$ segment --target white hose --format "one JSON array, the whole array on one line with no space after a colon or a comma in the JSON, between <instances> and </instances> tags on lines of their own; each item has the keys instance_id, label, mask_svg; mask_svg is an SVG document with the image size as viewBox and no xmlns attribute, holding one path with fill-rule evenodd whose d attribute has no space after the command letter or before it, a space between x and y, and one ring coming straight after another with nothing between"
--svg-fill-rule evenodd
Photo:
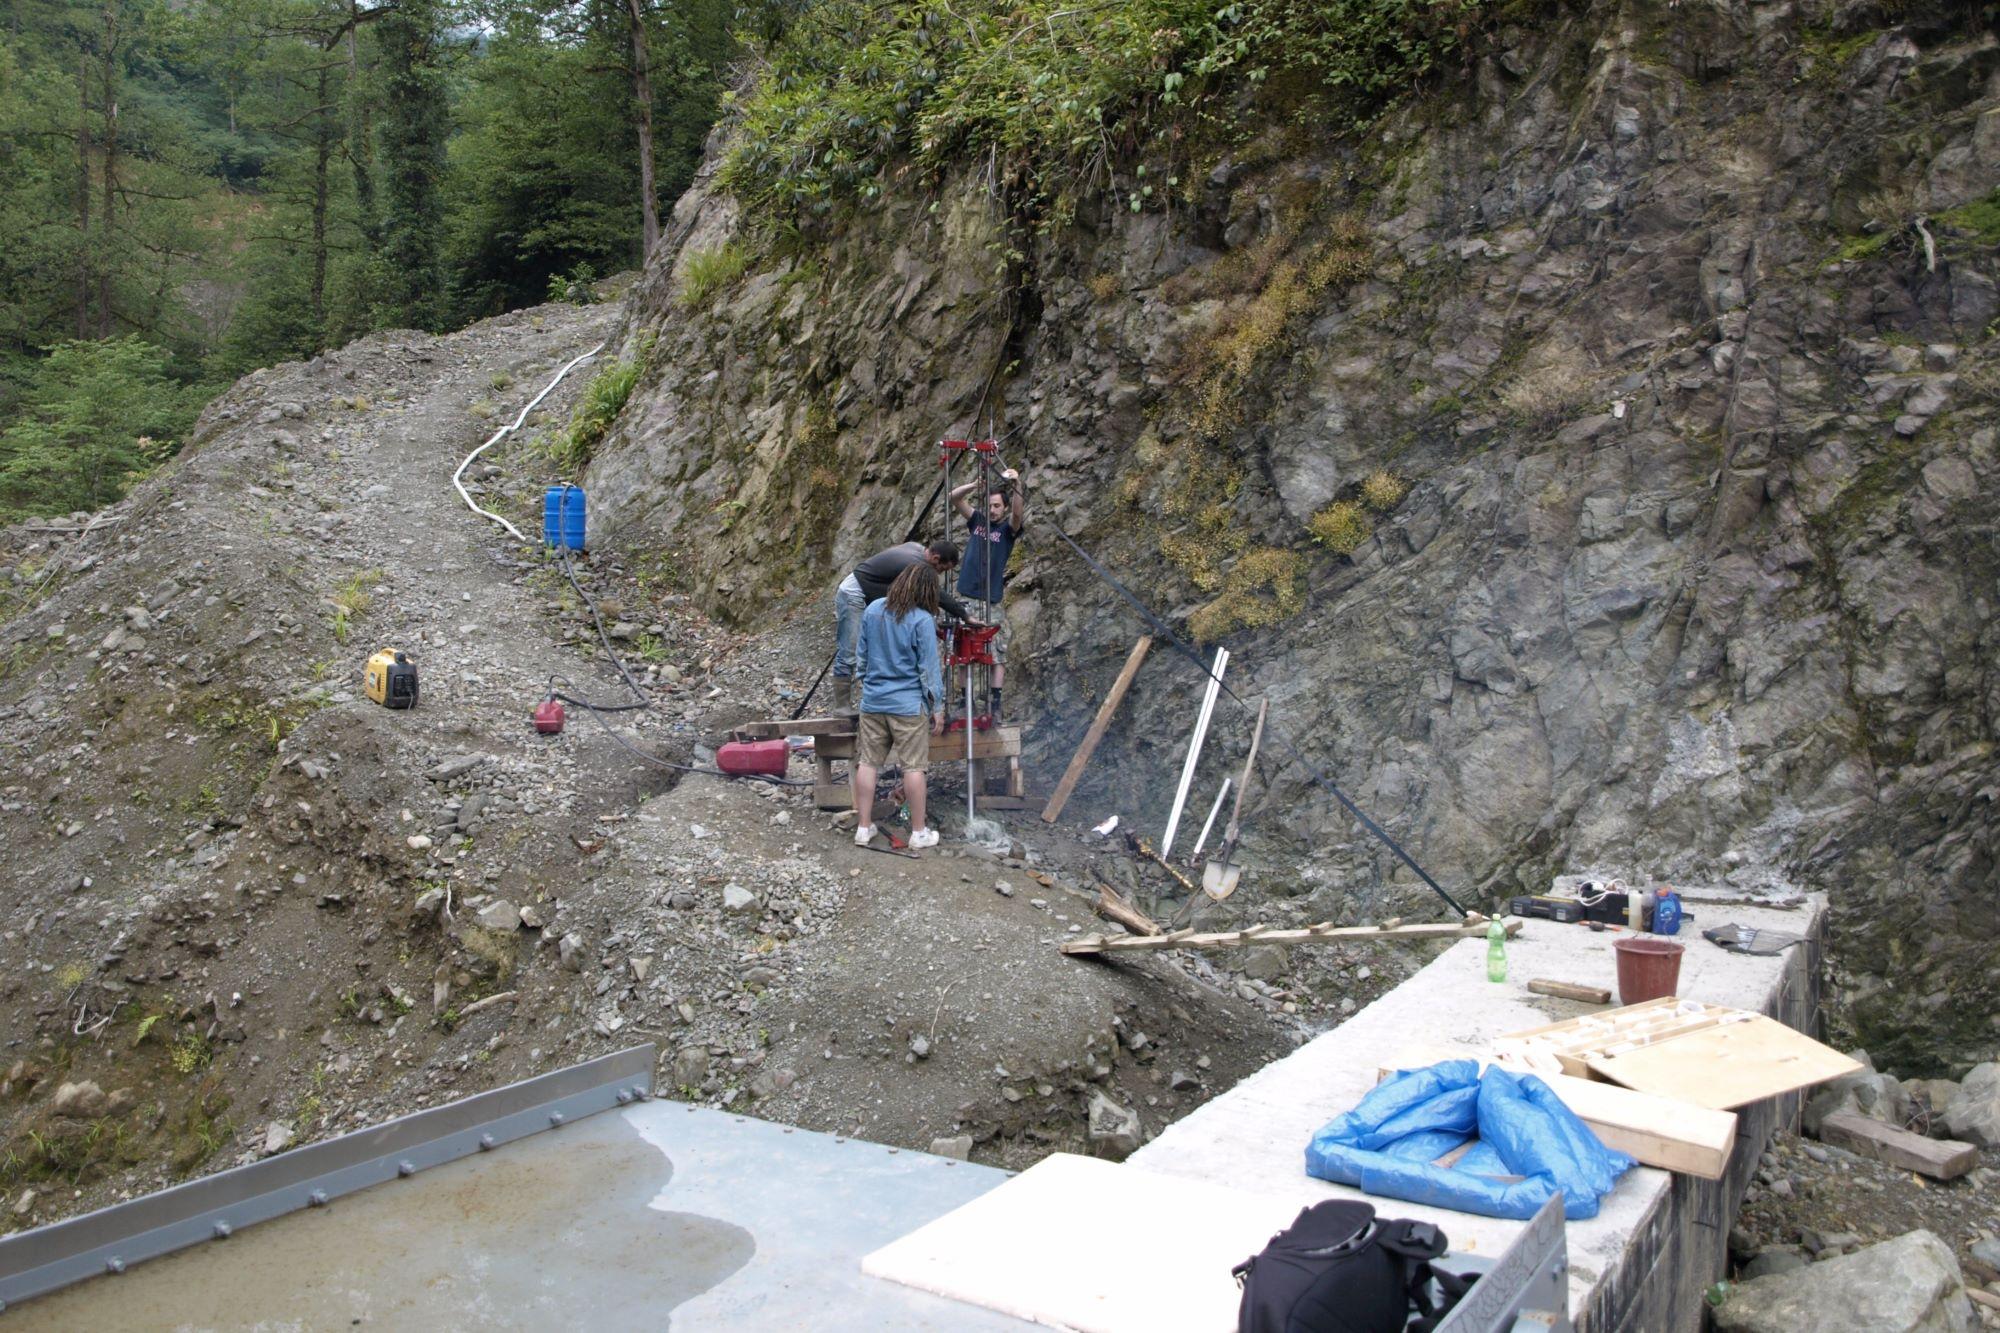
<instances>
[{"instance_id":1,"label":"white hose","mask_svg":"<svg viewBox=\"0 0 2000 1333\"><path fill-rule=\"evenodd\" d=\"M465 457L453 474L453 485L472 511L497 523L508 531L516 540L524 542L528 540L509 520L478 505L466 490L461 479L465 470L479 455L522 425L530 412L578 365L596 355L607 345L602 342L565 365L541 392L523 407L513 422L500 428L491 437Z\"/></svg>"}]
</instances>

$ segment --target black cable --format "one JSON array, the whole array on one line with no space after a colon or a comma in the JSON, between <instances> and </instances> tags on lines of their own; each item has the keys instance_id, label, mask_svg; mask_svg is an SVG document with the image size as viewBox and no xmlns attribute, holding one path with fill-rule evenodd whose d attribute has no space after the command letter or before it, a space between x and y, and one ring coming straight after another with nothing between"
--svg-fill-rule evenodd
<instances>
[{"instance_id":1,"label":"black cable","mask_svg":"<svg viewBox=\"0 0 2000 1333\"><path fill-rule=\"evenodd\" d=\"M579 701L557 693L553 697L576 703L598 722L611 740L632 755L644 762L660 768L687 773L717 776L727 778L763 781L777 786L802 787L815 785L813 781L781 778L764 774L731 774L721 770L683 764L661 759L633 745L620 735L601 714L610 710Z\"/></svg>"},{"instance_id":2,"label":"black cable","mask_svg":"<svg viewBox=\"0 0 2000 1333\"><path fill-rule=\"evenodd\" d=\"M1157 615L1054 521L1046 517L1043 521L1081 558L1094 574L1126 601L1157 634L1165 639L1239 705L1247 709L1251 705L1213 673L1208 663ZM1425 884L1462 917L1469 914L1392 836L1357 806L1332 780L1311 763L1283 733L1267 726L1276 741L1320 787L1329 792L1363 826L1423 880Z\"/></svg>"},{"instance_id":3,"label":"black cable","mask_svg":"<svg viewBox=\"0 0 2000 1333\"><path fill-rule=\"evenodd\" d=\"M575 694L557 691L557 683L576 689L567 678L555 673L549 677L549 697L582 709L603 727L607 736L623 749L643 762L663 769L728 778L750 778L781 786L812 786L811 781L784 779L762 774L731 774L719 770L680 764L661 759L633 745L620 735L602 715L606 713L650 710L652 701L622 661L604 628L598 607L576 578L569 554L566 520L570 486L565 485L558 507L557 549L564 572L572 588L589 609L605 651L628 687L636 697L636 702L615 705L601 704Z\"/></svg>"},{"instance_id":4,"label":"black cable","mask_svg":"<svg viewBox=\"0 0 2000 1333\"><path fill-rule=\"evenodd\" d=\"M625 665L614 647L605 629L596 603L582 587L575 575L570 557L567 537L566 514L571 487L565 483L558 507L557 551L563 571L570 585L589 610L601 643L611 661L635 697L636 702L617 705L600 704L577 698L554 695L552 687L551 697L563 697L564 701L592 711L610 712L643 710L651 707L650 699ZM551 688L555 679L552 675Z\"/></svg>"}]
</instances>

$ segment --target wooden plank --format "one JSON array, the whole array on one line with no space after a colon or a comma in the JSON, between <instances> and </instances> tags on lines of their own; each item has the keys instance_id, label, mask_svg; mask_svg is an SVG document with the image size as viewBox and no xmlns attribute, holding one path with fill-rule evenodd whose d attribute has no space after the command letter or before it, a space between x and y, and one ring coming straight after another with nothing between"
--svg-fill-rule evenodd
<instances>
[{"instance_id":1,"label":"wooden plank","mask_svg":"<svg viewBox=\"0 0 2000 1333\"><path fill-rule=\"evenodd\" d=\"M1643 1164L1711 1180L1723 1177L1734 1143L1738 1118L1733 1112L1697 1106L1681 1100L1560 1074L1540 1075L1560 1099L1593 1129L1607 1146L1627 1153Z\"/></svg>"},{"instance_id":2,"label":"wooden plank","mask_svg":"<svg viewBox=\"0 0 2000 1333\"><path fill-rule=\"evenodd\" d=\"M1979 1149L1973 1144L1948 1140L1935 1140L1849 1112L1840 1112L1824 1117L1819 1134L1820 1140L1901 1169L1917 1172L1941 1180L1949 1180L1968 1173L1979 1161Z\"/></svg>"},{"instance_id":3,"label":"wooden plank","mask_svg":"<svg viewBox=\"0 0 2000 1333\"><path fill-rule=\"evenodd\" d=\"M979 810L1014 811L1028 808L1030 803L1025 797L982 793L977 796L976 805Z\"/></svg>"},{"instance_id":4,"label":"wooden plank","mask_svg":"<svg viewBox=\"0 0 2000 1333\"><path fill-rule=\"evenodd\" d=\"M1863 1065L1765 1015L1752 1015L1618 1053L1588 1057L1586 1062L1593 1073L1631 1088L1679 1098L1716 1109L1731 1109L1862 1070Z\"/></svg>"},{"instance_id":5,"label":"wooden plank","mask_svg":"<svg viewBox=\"0 0 2000 1333\"><path fill-rule=\"evenodd\" d=\"M1108 887L1100 884L1098 897L1093 908L1099 914L1124 926L1135 934L1143 936L1157 936L1162 933L1161 928L1147 916Z\"/></svg>"},{"instance_id":6,"label":"wooden plank","mask_svg":"<svg viewBox=\"0 0 2000 1333\"><path fill-rule=\"evenodd\" d=\"M855 716L845 716L747 722L734 729L744 739L768 739L798 735L813 736L854 733Z\"/></svg>"},{"instance_id":7,"label":"wooden plank","mask_svg":"<svg viewBox=\"0 0 2000 1333\"><path fill-rule=\"evenodd\" d=\"M975 732L970 755L975 760L1006 758L1019 755L1021 748L1021 733L1017 727L1000 727L984 732ZM962 732L930 737L930 763L966 762L968 745Z\"/></svg>"},{"instance_id":8,"label":"wooden plank","mask_svg":"<svg viewBox=\"0 0 2000 1333\"><path fill-rule=\"evenodd\" d=\"M976 734L972 749L975 759L1000 759L1019 755L1022 746L1021 729L1014 727L1003 727ZM952 733L944 736L930 736L930 763L936 764L966 761L966 746L963 734ZM816 758L850 760L855 758L856 737L850 734L816 737L814 752Z\"/></svg>"},{"instance_id":9,"label":"wooden plank","mask_svg":"<svg viewBox=\"0 0 2000 1333\"><path fill-rule=\"evenodd\" d=\"M1187 929L1162 935L1114 937L1091 935L1064 942L1058 948L1064 954L1090 954L1155 950L1165 948L1222 949L1249 943L1305 943L1332 939L1359 940L1438 939L1484 936L1489 922L1475 913L1462 922L1379 927L1337 927L1327 923L1302 928L1282 929L1259 925L1236 931L1199 933ZM1505 934L1512 936L1521 930L1521 920L1511 919L1504 923Z\"/></svg>"},{"instance_id":10,"label":"wooden plank","mask_svg":"<svg viewBox=\"0 0 2000 1333\"><path fill-rule=\"evenodd\" d=\"M1606 1146L1625 1153L1645 1165L1711 1180L1722 1178L1733 1150L1738 1123L1735 1113L1693 1106L1683 1101L1634 1091L1612 1084L1533 1070ZM1465 1051L1419 1049L1400 1064L1378 1071L1378 1079L1400 1069L1425 1067L1446 1059L1478 1058Z\"/></svg>"},{"instance_id":11,"label":"wooden plank","mask_svg":"<svg viewBox=\"0 0 2000 1333\"><path fill-rule=\"evenodd\" d=\"M1152 636L1142 636L1135 644L1042 813L1043 821L1050 824L1056 821L1134 679L1152 644Z\"/></svg>"},{"instance_id":12,"label":"wooden plank","mask_svg":"<svg viewBox=\"0 0 2000 1333\"><path fill-rule=\"evenodd\" d=\"M1527 989L1532 993L1596 1004L1609 1004L1612 995L1608 989L1546 979L1535 979L1527 982Z\"/></svg>"}]
</instances>

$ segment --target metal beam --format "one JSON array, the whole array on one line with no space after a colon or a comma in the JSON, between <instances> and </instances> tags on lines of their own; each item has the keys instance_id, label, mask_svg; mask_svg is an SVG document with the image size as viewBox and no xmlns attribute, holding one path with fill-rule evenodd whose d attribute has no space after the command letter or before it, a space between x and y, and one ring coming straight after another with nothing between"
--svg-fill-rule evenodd
<instances>
[{"instance_id":1,"label":"metal beam","mask_svg":"<svg viewBox=\"0 0 2000 1333\"><path fill-rule=\"evenodd\" d=\"M242 1228L510 1142L599 1112L650 1098L656 1051L650 1043L326 1140L74 1218L0 1240L0 1309L92 1276L124 1272L129 1266L203 1241L224 1240Z\"/></svg>"},{"instance_id":2,"label":"metal beam","mask_svg":"<svg viewBox=\"0 0 2000 1333\"><path fill-rule=\"evenodd\" d=\"M1433 1264L1456 1273L1480 1273L1463 1298L1438 1325L1436 1333L1570 1333L1565 1211L1564 1197L1558 1192L1540 1209L1497 1260L1449 1253Z\"/></svg>"}]
</instances>

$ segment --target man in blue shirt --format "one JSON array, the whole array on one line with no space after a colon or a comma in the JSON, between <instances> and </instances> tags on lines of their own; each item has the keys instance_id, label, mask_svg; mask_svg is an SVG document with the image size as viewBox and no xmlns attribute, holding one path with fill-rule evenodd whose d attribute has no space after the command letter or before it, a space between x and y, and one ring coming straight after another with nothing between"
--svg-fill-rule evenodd
<instances>
[{"instance_id":1,"label":"man in blue shirt","mask_svg":"<svg viewBox=\"0 0 2000 1333\"><path fill-rule=\"evenodd\" d=\"M869 604L861 618L859 634L863 670L853 783L853 800L859 821L855 833L856 845L867 846L874 838L873 811L876 780L882 766L899 765L912 819L909 846L915 850L937 846L938 834L925 823L930 736L943 733L943 693L937 627L940 592L938 573L927 560L909 563L891 585L886 596Z\"/></svg>"},{"instance_id":2,"label":"man in blue shirt","mask_svg":"<svg viewBox=\"0 0 2000 1333\"><path fill-rule=\"evenodd\" d=\"M1003 596L1007 569L1014 547L1025 524L1025 498L1017 470L1007 469L1000 474L1000 485L989 490L983 512L975 510L968 496L981 485L976 481L954 488L950 497L955 508L968 525L968 544L959 566L957 588L960 598L987 603L983 620L991 625ZM1004 680L1003 654L1008 635L1003 618L997 622L1003 627L990 646L995 662L990 673L991 714L996 721L1000 715Z\"/></svg>"}]
</instances>

